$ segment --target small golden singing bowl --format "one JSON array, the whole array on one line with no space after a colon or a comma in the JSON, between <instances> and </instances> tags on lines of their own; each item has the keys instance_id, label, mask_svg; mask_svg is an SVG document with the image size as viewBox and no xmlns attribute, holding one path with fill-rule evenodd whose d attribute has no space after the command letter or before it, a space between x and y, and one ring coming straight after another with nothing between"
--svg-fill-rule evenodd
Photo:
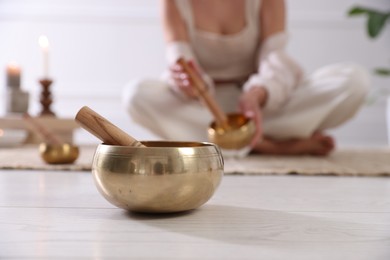
<instances>
[{"instance_id":1,"label":"small golden singing bowl","mask_svg":"<svg viewBox=\"0 0 390 260\"><path fill-rule=\"evenodd\" d=\"M51 164L70 164L72 163L78 158L79 154L79 149L77 146L66 143L58 145L43 143L42 142L39 146L39 150L42 158L46 163Z\"/></svg>"},{"instance_id":2,"label":"small golden singing bowl","mask_svg":"<svg viewBox=\"0 0 390 260\"><path fill-rule=\"evenodd\" d=\"M224 129L217 126L215 121L210 124L208 131L208 138L210 142L214 143L220 147L224 155L233 156L243 156L247 154L250 150L249 146L256 132L256 128L253 120L247 118L241 114L227 114L229 129Z\"/></svg>"},{"instance_id":3,"label":"small golden singing bowl","mask_svg":"<svg viewBox=\"0 0 390 260\"><path fill-rule=\"evenodd\" d=\"M92 168L95 183L100 193L111 203L117 207L136 212L159 213L179 212L194 209L206 203L212 196L221 182L224 164L221 153L218 147L210 143L186 142L143 141L144 147L119 146L100 144L95 151Z\"/></svg>"}]
</instances>

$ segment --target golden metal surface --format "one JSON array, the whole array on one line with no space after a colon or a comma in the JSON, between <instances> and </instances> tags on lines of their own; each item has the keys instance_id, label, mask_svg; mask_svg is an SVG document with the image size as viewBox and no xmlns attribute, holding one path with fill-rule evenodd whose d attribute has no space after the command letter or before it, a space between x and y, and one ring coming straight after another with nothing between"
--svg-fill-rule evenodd
<instances>
[{"instance_id":1,"label":"golden metal surface","mask_svg":"<svg viewBox=\"0 0 390 260\"><path fill-rule=\"evenodd\" d=\"M39 146L39 150L42 158L46 163L51 164L70 164L72 163L78 158L79 154L79 148L76 146L67 143L59 145L53 145L45 143L41 143Z\"/></svg>"},{"instance_id":2,"label":"golden metal surface","mask_svg":"<svg viewBox=\"0 0 390 260\"><path fill-rule=\"evenodd\" d=\"M208 135L209 141L218 145L221 149L226 150L239 150L249 146L250 143L254 136L256 129L254 122L241 114L228 114L228 124L230 128L226 130L218 127L215 122L211 123L208 130Z\"/></svg>"},{"instance_id":3,"label":"golden metal surface","mask_svg":"<svg viewBox=\"0 0 390 260\"><path fill-rule=\"evenodd\" d=\"M148 147L115 146L102 144L97 147L93 160L92 171L96 185L100 193L111 203L121 208L132 211L156 213L177 212L194 209L205 203L211 198L221 181L223 174L223 158L218 147L210 143L186 142L146 141L142 143Z\"/></svg>"}]
</instances>

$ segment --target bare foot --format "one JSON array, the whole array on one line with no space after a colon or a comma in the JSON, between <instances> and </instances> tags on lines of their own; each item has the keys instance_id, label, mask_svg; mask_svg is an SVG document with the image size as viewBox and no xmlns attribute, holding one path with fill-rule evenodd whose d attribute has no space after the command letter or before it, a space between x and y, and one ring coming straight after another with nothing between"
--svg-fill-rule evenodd
<instances>
[{"instance_id":1,"label":"bare foot","mask_svg":"<svg viewBox=\"0 0 390 260\"><path fill-rule=\"evenodd\" d=\"M303 155L307 154L312 155L325 156L335 149L335 141L331 136L325 135L319 132L315 132L310 138L306 139L297 139L281 141L268 138L266 138L261 142L254 147L252 151L256 153L268 154L283 155Z\"/></svg>"}]
</instances>

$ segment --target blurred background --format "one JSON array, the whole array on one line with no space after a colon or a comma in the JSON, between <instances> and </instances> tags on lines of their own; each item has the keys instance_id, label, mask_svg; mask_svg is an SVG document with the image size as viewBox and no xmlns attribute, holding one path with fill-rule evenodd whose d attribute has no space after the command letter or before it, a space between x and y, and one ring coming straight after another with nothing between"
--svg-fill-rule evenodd
<instances>
[{"instance_id":1,"label":"blurred background","mask_svg":"<svg viewBox=\"0 0 390 260\"><path fill-rule=\"evenodd\" d=\"M18 63L22 71L22 88L30 93L30 114L35 115L40 109L39 99L40 89L38 80L43 77L43 54L38 42L39 35L46 35L49 41L48 65L49 75L54 81L52 88L54 99L53 109L61 118L72 118L82 106L87 105L104 116L136 138L142 140L155 138L152 134L131 122L122 105L121 100L123 88L130 80L145 77L158 77L165 68L164 47L160 23L158 0L0 0L0 118L5 112L4 92L6 85L6 66L12 61ZM376 75L373 70L378 67L390 67L390 24L375 39L369 38L365 30L367 20L364 16L350 17L346 14L352 7L358 5L390 12L390 0L384 0L286 0L288 8L288 26L291 36L289 52L305 69L308 74L322 66L336 62L349 61L359 63L370 71L372 89L367 103L356 117L344 126L330 131L338 140L339 146L388 146L386 115L387 97L390 93L390 77ZM76 135L76 143L99 143L96 138L80 129Z\"/></svg>"}]
</instances>

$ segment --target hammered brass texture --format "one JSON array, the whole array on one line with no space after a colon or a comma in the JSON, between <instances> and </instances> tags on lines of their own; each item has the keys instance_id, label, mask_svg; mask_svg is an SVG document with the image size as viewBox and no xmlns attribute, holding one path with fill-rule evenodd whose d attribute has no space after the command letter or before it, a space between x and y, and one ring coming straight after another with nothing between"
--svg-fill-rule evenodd
<instances>
[{"instance_id":1,"label":"hammered brass texture","mask_svg":"<svg viewBox=\"0 0 390 260\"><path fill-rule=\"evenodd\" d=\"M207 202L212 196L221 182L224 164L222 155L218 147L211 143L189 142L143 141L144 147L117 146L101 144L97 148L93 160L92 171L96 185L100 193L111 203L116 206L130 211L156 213L180 212L197 208Z\"/></svg>"}]
</instances>

